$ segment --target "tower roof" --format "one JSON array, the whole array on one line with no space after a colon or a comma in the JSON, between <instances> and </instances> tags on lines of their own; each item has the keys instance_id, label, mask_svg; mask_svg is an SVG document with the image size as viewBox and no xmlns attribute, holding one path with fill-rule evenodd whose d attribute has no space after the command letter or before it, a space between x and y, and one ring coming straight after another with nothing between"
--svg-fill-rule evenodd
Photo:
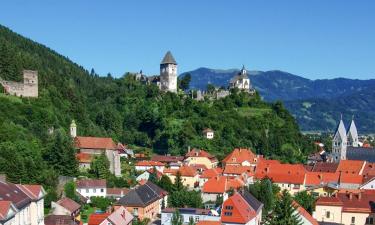
<instances>
[{"instance_id":1,"label":"tower roof","mask_svg":"<svg viewBox=\"0 0 375 225\"><path fill-rule=\"evenodd\" d=\"M174 58L171 52L169 50L164 57L161 63L162 64L173 64L177 65L177 63Z\"/></svg>"},{"instance_id":2,"label":"tower roof","mask_svg":"<svg viewBox=\"0 0 375 225\"><path fill-rule=\"evenodd\" d=\"M346 140L344 139L346 136L346 129L343 121L342 118L341 118L339 123L337 127L335 133L335 137L338 133L339 136L340 134L341 140Z\"/></svg>"}]
</instances>

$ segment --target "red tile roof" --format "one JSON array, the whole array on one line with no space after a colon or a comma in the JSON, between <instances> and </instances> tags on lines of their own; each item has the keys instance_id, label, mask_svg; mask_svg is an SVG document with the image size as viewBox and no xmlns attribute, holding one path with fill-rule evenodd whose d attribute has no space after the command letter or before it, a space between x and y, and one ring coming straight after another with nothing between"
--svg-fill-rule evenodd
<instances>
[{"instance_id":1,"label":"red tile roof","mask_svg":"<svg viewBox=\"0 0 375 225\"><path fill-rule=\"evenodd\" d=\"M240 148L235 148L230 154L225 157L222 161L225 164L240 164L246 161L247 161L250 163L257 163L258 159L258 158L250 149Z\"/></svg>"},{"instance_id":2,"label":"red tile roof","mask_svg":"<svg viewBox=\"0 0 375 225\"><path fill-rule=\"evenodd\" d=\"M82 180L76 180L77 188L94 188L92 187L101 188L105 188L106 186L106 180L104 179L86 179Z\"/></svg>"},{"instance_id":3,"label":"red tile roof","mask_svg":"<svg viewBox=\"0 0 375 225\"><path fill-rule=\"evenodd\" d=\"M186 158L191 157L205 157L209 159L211 160L209 161L216 162L217 160L217 159L209 153L203 150L193 149L191 151L187 152L185 156Z\"/></svg>"},{"instance_id":4,"label":"red tile roof","mask_svg":"<svg viewBox=\"0 0 375 225\"><path fill-rule=\"evenodd\" d=\"M92 137L76 137L75 140L75 147L79 149L103 149L113 150L117 149L117 146L112 139L112 138Z\"/></svg>"},{"instance_id":5,"label":"red tile roof","mask_svg":"<svg viewBox=\"0 0 375 225\"><path fill-rule=\"evenodd\" d=\"M305 185L312 186L325 185L329 183L339 183L339 178L340 174L338 173L317 172L316 172L307 172L306 175Z\"/></svg>"},{"instance_id":6,"label":"red tile roof","mask_svg":"<svg viewBox=\"0 0 375 225\"><path fill-rule=\"evenodd\" d=\"M355 174L347 173L341 173L340 176L340 183L358 184L362 184L363 182L363 177L364 176Z\"/></svg>"},{"instance_id":7,"label":"red tile roof","mask_svg":"<svg viewBox=\"0 0 375 225\"><path fill-rule=\"evenodd\" d=\"M88 221L88 225L98 225L104 221L110 214L111 213L105 213L97 214L99 213L95 213L90 215Z\"/></svg>"},{"instance_id":8,"label":"red tile roof","mask_svg":"<svg viewBox=\"0 0 375 225\"><path fill-rule=\"evenodd\" d=\"M324 172L335 173L338 167L338 163L332 163L322 162L318 162L314 164L312 170L310 171L315 172Z\"/></svg>"},{"instance_id":9,"label":"red tile roof","mask_svg":"<svg viewBox=\"0 0 375 225\"><path fill-rule=\"evenodd\" d=\"M359 174L361 173L363 168L364 168L366 162L365 161L353 160L341 160L337 169L336 172L349 173L355 174Z\"/></svg>"},{"instance_id":10,"label":"red tile roof","mask_svg":"<svg viewBox=\"0 0 375 225\"><path fill-rule=\"evenodd\" d=\"M282 164L274 162L262 161L260 161L260 162L256 168L255 174L255 178L260 179L267 177L271 179L273 182L278 183L301 184L304 183L306 171L303 165L301 164Z\"/></svg>"},{"instance_id":11,"label":"red tile roof","mask_svg":"<svg viewBox=\"0 0 375 225\"><path fill-rule=\"evenodd\" d=\"M210 178L215 177L222 174L223 170L220 168L211 168L213 169L208 169L204 171L203 172L200 176L200 178Z\"/></svg>"},{"instance_id":12,"label":"red tile roof","mask_svg":"<svg viewBox=\"0 0 375 225\"><path fill-rule=\"evenodd\" d=\"M219 221L200 221L195 225L221 225L221 222Z\"/></svg>"},{"instance_id":13,"label":"red tile roof","mask_svg":"<svg viewBox=\"0 0 375 225\"><path fill-rule=\"evenodd\" d=\"M224 193L232 189L234 190L244 186L245 185L243 181L241 179L237 178L230 178L226 176L219 176L208 179L203 185L202 192L207 193L216 193L214 194Z\"/></svg>"},{"instance_id":14,"label":"red tile roof","mask_svg":"<svg viewBox=\"0 0 375 225\"><path fill-rule=\"evenodd\" d=\"M338 193L331 197L321 197L317 200L316 205L319 206L341 206L343 207L342 211L345 212L369 213L374 213L375 212L375 208L372 207L372 203L370 203L375 201L375 192L373 191L363 191L355 193L350 192L344 193Z\"/></svg>"},{"instance_id":15,"label":"red tile roof","mask_svg":"<svg viewBox=\"0 0 375 225\"><path fill-rule=\"evenodd\" d=\"M164 163L159 162L155 161L149 161L143 160L145 161L140 161L136 163L136 166L152 166L150 167L155 166L164 166Z\"/></svg>"},{"instance_id":16,"label":"red tile roof","mask_svg":"<svg viewBox=\"0 0 375 225\"><path fill-rule=\"evenodd\" d=\"M15 185L22 190L27 196L34 200L35 200L39 199L41 194L43 194L43 189L41 185L34 185L26 184L22 185L20 184Z\"/></svg>"},{"instance_id":17,"label":"red tile roof","mask_svg":"<svg viewBox=\"0 0 375 225\"><path fill-rule=\"evenodd\" d=\"M181 176L192 177L196 176L198 174L197 169L192 166L183 165L178 169L164 169L163 173L165 174L176 175L178 171L179 171Z\"/></svg>"},{"instance_id":18,"label":"red tile roof","mask_svg":"<svg viewBox=\"0 0 375 225\"><path fill-rule=\"evenodd\" d=\"M69 198L65 197L56 202L58 204L66 209L70 211L70 213L74 213L75 211L79 210L81 206L76 202Z\"/></svg>"},{"instance_id":19,"label":"red tile roof","mask_svg":"<svg viewBox=\"0 0 375 225\"><path fill-rule=\"evenodd\" d=\"M296 207L299 214L307 220L313 225L319 225L319 224L316 219L313 218L311 214L310 214L301 206L296 202L294 201L293 203Z\"/></svg>"},{"instance_id":20,"label":"red tile roof","mask_svg":"<svg viewBox=\"0 0 375 225\"><path fill-rule=\"evenodd\" d=\"M11 207L12 202L10 201L6 201L0 200L0 220L4 220L7 219L8 213Z\"/></svg>"},{"instance_id":21,"label":"red tile roof","mask_svg":"<svg viewBox=\"0 0 375 225\"><path fill-rule=\"evenodd\" d=\"M77 153L76 155L76 159L77 159L79 163L91 163L93 158L94 158L94 155L86 153Z\"/></svg>"},{"instance_id":22,"label":"red tile roof","mask_svg":"<svg viewBox=\"0 0 375 225\"><path fill-rule=\"evenodd\" d=\"M156 161L164 163L178 162L182 162L184 159L184 157L182 156L171 156L157 155L153 155L151 159L152 161Z\"/></svg>"},{"instance_id":23,"label":"red tile roof","mask_svg":"<svg viewBox=\"0 0 375 225\"><path fill-rule=\"evenodd\" d=\"M254 167L250 166L231 165L230 165L226 165L224 170L223 173L224 174L229 174L240 175L244 173L249 174L253 174L254 172Z\"/></svg>"}]
</instances>

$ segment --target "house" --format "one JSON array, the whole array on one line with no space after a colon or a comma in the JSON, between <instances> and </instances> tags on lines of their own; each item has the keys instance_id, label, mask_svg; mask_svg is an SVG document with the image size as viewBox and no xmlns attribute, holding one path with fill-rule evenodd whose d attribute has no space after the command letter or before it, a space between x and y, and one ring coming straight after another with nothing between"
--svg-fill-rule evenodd
<instances>
[{"instance_id":1,"label":"house","mask_svg":"<svg viewBox=\"0 0 375 225\"><path fill-rule=\"evenodd\" d=\"M140 161L135 164L135 170L138 171L144 171L155 168L162 173L165 167L165 164L157 161L150 161L142 160L144 161Z\"/></svg>"},{"instance_id":2,"label":"house","mask_svg":"<svg viewBox=\"0 0 375 225\"><path fill-rule=\"evenodd\" d=\"M183 165L185 166L182 166L178 169L165 169L164 171L164 175L167 175L174 184L176 177L177 173L179 173L181 178L181 180L184 186L189 187L187 188L192 189L198 186L199 184L199 174L197 171L197 169L191 166Z\"/></svg>"},{"instance_id":3,"label":"house","mask_svg":"<svg viewBox=\"0 0 375 225\"><path fill-rule=\"evenodd\" d=\"M375 176L373 177L372 177L368 179L360 185L360 189L365 190L375 190Z\"/></svg>"},{"instance_id":4,"label":"house","mask_svg":"<svg viewBox=\"0 0 375 225\"><path fill-rule=\"evenodd\" d=\"M363 182L363 177L362 175L346 173L341 173L340 176L340 181L339 179L340 185L340 189L359 189Z\"/></svg>"},{"instance_id":5,"label":"house","mask_svg":"<svg viewBox=\"0 0 375 225\"><path fill-rule=\"evenodd\" d=\"M70 216L66 215L49 215L44 218L44 224L47 225L78 225L81 223Z\"/></svg>"},{"instance_id":6,"label":"house","mask_svg":"<svg viewBox=\"0 0 375 225\"><path fill-rule=\"evenodd\" d=\"M46 193L41 185L15 184L3 181L0 181L0 223L4 225L11 225L15 224L20 225L44 225L44 198Z\"/></svg>"},{"instance_id":7,"label":"house","mask_svg":"<svg viewBox=\"0 0 375 225\"><path fill-rule=\"evenodd\" d=\"M239 178L232 178L224 176L218 176L210 179L206 182L203 184L202 193L202 198L203 202L214 202L220 197L221 197L225 200L228 196L228 192L236 190L244 186L246 184Z\"/></svg>"},{"instance_id":8,"label":"house","mask_svg":"<svg viewBox=\"0 0 375 225\"><path fill-rule=\"evenodd\" d=\"M88 225L131 225L134 218L129 211L127 211L123 206L119 207L111 213L104 213L98 214L100 213L91 214L88 220Z\"/></svg>"},{"instance_id":9,"label":"house","mask_svg":"<svg viewBox=\"0 0 375 225\"><path fill-rule=\"evenodd\" d=\"M143 180L147 180L145 181L149 180L150 175L153 173L154 169L152 167L151 169L147 169L149 170L143 172L143 173L136 177L136 181L139 182ZM162 177L163 173L159 172L161 171L156 170L156 175L158 179Z\"/></svg>"},{"instance_id":10,"label":"house","mask_svg":"<svg viewBox=\"0 0 375 225\"><path fill-rule=\"evenodd\" d=\"M197 223L201 221L219 222L220 220L220 216L216 211L212 210L205 209L189 208L167 208L162 210L161 219L161 224L164 225L172 225L171 221L174 214L176 210L178 210L183 220L183 224L188 224L191 218L193 219L195 223Z\"/></svg>"},{"instance_id":11,"label":"house","mask_svg":"<svg viewBox=\"0 0 375 225\"><path fill-rule=\"evenodd\" d=\"M242 192L237 192L232 196L225 200L222 206L221 217L221 223L227 225L232 224L261 225L262 217L262 212L263 204L259 201L247 191L240 191Z\"/></svg>"},{"instance_id":12,"label":"house","mask_svg":"<svg viewBox=\"0 0 375 225\"><path fill-rule=\"evenodd\" d=\"M212 129L208 128L207 128L202 131L203 135L206 139L213 139L214 137L214 131Z\"/></svg>"},{"instance_id":13,"label":"house","mask_svg":"<svg viewBox=\"0 0 375 225\"><path fill-rule=\"evenodd\" d=\"M228 165L232 165L249 166L256 166L260 159L262 159L262 156L256 155L249 149L243 148L235 148L233 151L222 160L222 163L224 167Z\"/></svg>"},{"instance_id":14,"label":"house","mask_svg":"<svg viewBox=\"0 0 375 225\"><path fill-rule=\"evenodd\" d=\"M80 161L82 157L85 161L80 164L80 168L89 169L89 158L87 155L97 156L103 154L105 154L110 164L110 172L116 176L121 176L121 169L120 156L118 151L117 146L111 138L93 137L82 137L78 136L74 138L74 144L75 148L79 151L77 157ZM75 130L75 124L72 123L71 128L71 135L74 136L76 132Z\"/></svg>"},{"instance_id":15,"label":"house","mask_svg":"<svg viewBox=\"0 0 375 225\"><path fill-rule=\"evenodd\" d=\"M373 203L375 200L375 192L371 191L358 191L354 192L348 192L338 193L333 196L329 197L320 197L317 201L315 210L313 214L313 217L320 222L321 221L334 223L338 223L346 225L361 224L374 224L375 210Z\"/></svg>"},{"instance_id":16,"label":"house","mask_svg":"<svg viewBox=\"0 0 375 225\"><path fill-rule=\"evenodd\" d=\"M233 165L229 164L225 166L223 173L224 176L230 176L235 177L240 176L244 174L251 176L253 176L255 169L255 167L251 166Z\"/></svg>"},{"instance_id":17,"label":"house","mask_svg":"<svg viewBox=\"0 0 375 225\"><path fill-rule=\"evenodd\" d=\"M204 165L209 169L217 167L218 161L216 158L207 152L203 150L197 149L193 149L189 151L188 151L185 156L185 163L186 161L188 165L200 164Z\"/></svg>"},{"instance_id":18,"label":"house","mask_svg":"<svg viewBox=\"0 0 375 225\"><path fill-rule=\"evenodd\" d=\"M131 190L124 196L118 200L115 204L115 210L121 206L125 207L133 216L141 220L145 218L153 219L159 214L161 213L161 208L166 205L167 201L167 197L168 193L156 185L149 181L142 185L141 185Z\"/></svg>"},{"instance_id":19,"label":"house","mask_svg":"<svg viewBox=\"0 0 375 225\"><path fill-rule=\"evenodd\" d=\"M314 188L321 187L329 186L338 188L340 175L339 173L319 172L306 172L306 175L304 185L306 189L310 189L310 190Z\"/></svg>"},{"instance_id":20,"label":"house","mask_svg":"<svg viewBox=\"0 0 375 225\"><path fill-rule=\"evenodd\" d=\"M202 187L204 183L210 179L211 178L218 177L216 176L222 175L223 170L221 168L217 167L217 168L208 169L202 172L199 176L199 187Z\"/></svg>"},{"instance_id":21,"label":"house","mask_svg":"<svg viewBox=\"0 0 375 225\"><path fill-rule=\"evenodd\" d=\"M341 160L336 170L336 172L342 173L353 174L361 175L364 170L366 163L365 161L355 160Z\"/></svg>"},{"instance_id":22,"label":"house","mask_svg":"<svg viewBox=\"0 0 375 225\"><path fill-rule=\"evenodd\" d=\"M237 88L240 90L245 91L250 93L254 93L255 90L253 89L249 78L247 74L247 71L244 66L243 66L241 70L231 79L229 83L229 87L230 89Z\"/></svg>"},{"instance_id":23,"label":"house","mask_svg":"<svg viewBox=\"0 0 375 225\"><path fill-rule=\"evenodd\" d=\"M107 190L106 186L107 184L105 179L84 179L82 180L77 180L76 183L76 191L86 198L89 199L92 197L106 197L107 195Z\"/></svg>"},{"instance_id":24,"label":"house","mask_svg":"<svg viewBox=\"0 0 375 225\"><path fill-rule=\"evenodd\" d=\"M79 214L81 207L82 206L70 198L64 197L62 198L56 202L51 201L51 207L53 216L54 215L67 215L72 217L73 218L74 218L79 215Z\"/></svg>"},{"instance_id":25,"label":"house","mask_svg":"<svg viewBox=\"0 0 375 225\"><path fill-rule=\"evenodd\" d=\"M125 188L107 188L107 192L106 197L109 198L115 199L118 200L130 191L129 189Z\"/></svg>"},{"instance_id":26,"label":"house","mask_svg":"<svg viewBox=\"0 0 375 225\"><path fill-rule=\"evenodd\" d=\"M256 168L255 174L255 178L259 180L267 177L271 179L273 183L279 186L282 190L286 190L293 195L298 192L304 190L305 177L306 171L302 164L282 164L278 162L268 161L262 159Z\"/></svg>"},{"instance_id":27,"label":"house","mask_svg":"<svg viewBox=\"0 0 375 225\"><path fill-rule=\"evenodd\" d=\"M317 162L315 163L314 163L312 168L311 171L312 172L320 172L335 173L337 169L339 164L337 163L321 162Z\"/></svg>"},{"instance_id":28,"label":"house","mask_svg":"<svg viewBox=\"0 0 375 225\"><path fill-rule=\"evenodd\" d=\"M83 170L87 170L91 168L90 167L91 163L94 158L94 155L87 153L77 153L76 156L76 158L79 164L79 169Z\"/></svg>"},{"instance_id":29,"label":"house","mask_svg":"<svg viewBox=\"0 0 375 225\"><path fill-rule=\"evenodd\" d=\"M162 155L153 155L150 160L153 161L162 162L160 163L168 164L168 165L172 163L182 163L184 159L184 157L182 156L178 156Z\"/></svg>"}]
</instances>

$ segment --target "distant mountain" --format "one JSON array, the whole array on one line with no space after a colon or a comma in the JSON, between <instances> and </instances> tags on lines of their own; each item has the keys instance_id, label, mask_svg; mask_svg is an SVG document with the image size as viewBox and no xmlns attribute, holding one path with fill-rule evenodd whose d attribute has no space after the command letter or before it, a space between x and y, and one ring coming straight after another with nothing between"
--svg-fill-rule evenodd
<instances>
[{"instance_id":1,"label":"distant mountain","mask_svg":"<svg viewBox=\"0 0 375 225\"><path fill-rule=\"evenodd\" d=\"M281 100L296 118L302 130L307 131L329 131L334 129L341 112L345 118L349 120L352 115L356 115L356 119L360 132L375 133L375 79L368 80L348 79L344 78L313 80L308 79L282 71L249 71L250 78L253 85L265 100L270 101ZM238 69L223 70L219 70L204 68L200 68L186 73L192 74L191 89L205 89L208 83L218 86L226 86L235 73L239 71ZM185 76L185 72L179 76Z\"/></svg>"}]
</instances>

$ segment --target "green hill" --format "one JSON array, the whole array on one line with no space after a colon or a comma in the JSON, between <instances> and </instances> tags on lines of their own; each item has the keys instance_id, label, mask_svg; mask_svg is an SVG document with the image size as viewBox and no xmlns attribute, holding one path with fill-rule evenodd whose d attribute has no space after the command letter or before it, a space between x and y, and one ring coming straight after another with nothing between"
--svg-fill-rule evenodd
<instances>
[{"instance_id":1,"label":"green hill","mask_svg":"<svg viewBox=\"0 0 375 225\"><path fill-rule=\"evenodd\" d=\"M280 103L264 103L259 96L250 96L244 93L235 93L228 97L217 101L195 101L181 94L161 93L155 85L144 85L137 81L129 74L117 79L110 77L100 77L93 72L90 73L80 66L50 49L14 33L5 27L0 27L0 75L3 79L20 80L21 69L39 70L39 99L18 98L0 94L0 173L6 173L9 180L14 182L43 183L48 190L53 190L58 175L74 176L78 174L71 140L67 133L70 122L75 119L77 123L79 135L109 136L118 141L143 148L151 148L159 154L184 154L189 146L206 149L221 158L235 147L252 147L257 153L291 162L304 161L306 156L312 149L309 141L302 136L294 119ZM201 132L206 126L215 130L215 137L212 141L204 139ZM52 193L49 198L54 198Z\"/></svg>"}]
</instances>

